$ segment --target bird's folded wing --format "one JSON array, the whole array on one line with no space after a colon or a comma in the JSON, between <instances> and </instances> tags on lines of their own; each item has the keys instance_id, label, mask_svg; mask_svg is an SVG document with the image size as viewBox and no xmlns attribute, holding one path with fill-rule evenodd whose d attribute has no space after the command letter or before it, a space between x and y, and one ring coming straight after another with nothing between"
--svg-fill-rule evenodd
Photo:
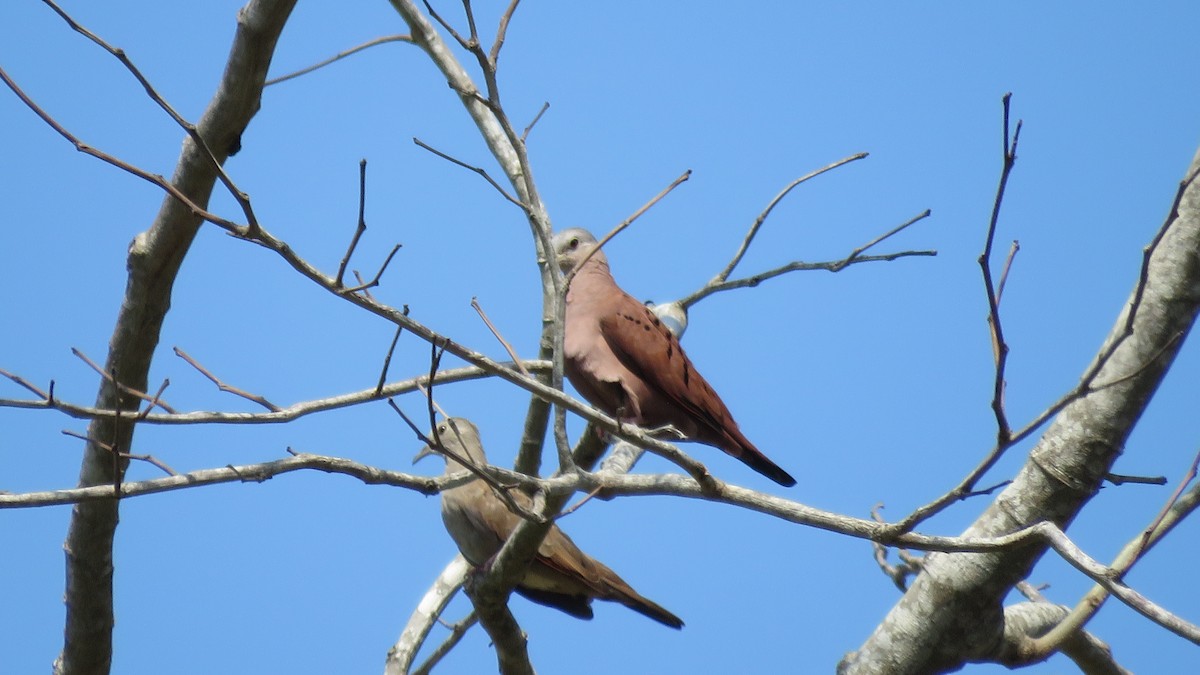
<instances>
[{"instance_id":1,"label":"bird's folded wing","mask_svg":"<svg viewBox=\"0 0 1200 675\"><path fill-rule=\"evenodd\" d=\"M622 303L618 310L600 319L600 330L607 343L622 364L672 404L688 412L698 424L704 424L717 434L727 424L717 417L726 408L706 380L696 372L690 360L682 350L678 340L650 310L626 295L627 303Z\"/></svg>"}]
</instances>

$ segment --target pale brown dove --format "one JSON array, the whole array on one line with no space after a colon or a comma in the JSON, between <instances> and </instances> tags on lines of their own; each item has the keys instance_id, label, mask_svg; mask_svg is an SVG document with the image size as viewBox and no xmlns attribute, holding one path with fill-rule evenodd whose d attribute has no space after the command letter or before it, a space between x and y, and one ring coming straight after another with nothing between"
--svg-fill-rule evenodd
<instances>
[{"instance_id":1,"label":"pale brown dove","mask_svg":"<svg viewBox=\"0 0 1200 675\"><path fill-rule=\"evenodd\" d=\"M672 628L680 629L684 624L677 616L638 593L613 571L583 552L556 526L552 525L524 576L514 590L531 601L558 609L572 616L584 619L593 619L592 600L597 599L616 602ZM442 517L447 530L468 562L476 567L489 564L521 520L483 479L476 478L441 493ZM451 418L439 424L436 437L445 448L480 468L487 463L476 426L464 418ZM448 455L444 455L447 475L464 471L464 466ZM515 490L510 495L525 508L532 503L526 494ZM414 462L428 455L441 453L427 445L414 457Z\"/></svg>"},{"instance_id":2,"label":"pale brown dove","mask_svg":"<svg viewBox=\"0 0 1200 675\"><path fill-rule=\"evenodd\" d=\"M717 447L780 485L793 486L796 480L757 449L740 430L723 401L696 370L675 336L649 308L623 291L613 279L603 250L597 250L576 274L566 296L564 351L565 375L585 399L614 418L650 429L671 427L689 440ZM585 229L571 228L555 234L552 241L560 267L565 273L576 267L596 245L597 240Z\"/></svg>"}]
</instances>

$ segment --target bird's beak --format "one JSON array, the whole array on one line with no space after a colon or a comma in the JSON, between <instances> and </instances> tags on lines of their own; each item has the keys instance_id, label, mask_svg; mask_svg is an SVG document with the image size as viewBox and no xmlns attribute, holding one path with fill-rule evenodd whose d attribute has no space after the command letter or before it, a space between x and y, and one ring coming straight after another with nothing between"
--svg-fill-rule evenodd
<instances>
[{"instance_id":1,"label":"bird's beak","mask_svg":"<svg viewBox=\"0 0 1200 675\"><path fill-rule=\"evenodd\" d=\"M422 459L428 456L437 454L435 449L431 446L427 445L420 450L413 458L412 463L415 464Z\"/></svg>"}]
</instances>

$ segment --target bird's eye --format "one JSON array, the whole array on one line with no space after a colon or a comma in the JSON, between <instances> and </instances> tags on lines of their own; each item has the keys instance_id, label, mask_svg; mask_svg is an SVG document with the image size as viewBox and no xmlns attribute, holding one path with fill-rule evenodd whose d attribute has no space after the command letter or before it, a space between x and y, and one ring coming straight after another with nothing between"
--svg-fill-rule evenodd
<instances>
[{"instance_id":1,"label":"bird's eye","mask_svg":"<svg viewBox=\"0 0 1200 675\"><path fill-rule=\"evenodd\" d=\"M447 427L443 424L444 425L439 425L438 429L439 433L443 433L447 431Z\"/></svg>"},{"instance_id":2,"label":"bird's eye","mask_svg":"<svg viewBox=\"0 0 1200 675\"><path fill-rule=\"evenodd\" d=\"M580 241L577 237L571 239L568 244L568 248L571 250L574 250L578 248Z\"/></svg>"}]
</instances>

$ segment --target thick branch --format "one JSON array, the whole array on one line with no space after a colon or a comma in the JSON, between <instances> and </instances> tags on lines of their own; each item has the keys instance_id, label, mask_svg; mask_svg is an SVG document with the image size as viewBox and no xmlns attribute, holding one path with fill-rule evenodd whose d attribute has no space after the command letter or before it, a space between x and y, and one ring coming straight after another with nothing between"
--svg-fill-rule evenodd
<instances>
[{"instance_id":1,"label":"thick branch","mask_svg":"<svg viewBox=\"0 0 1200 675\"><path fill-rule=\"evenodd\" d=\"M403 675L409 672L420 648L433 625L460 588L470 568L460 553L443 570L417 606L397 641L388 652L385 667L385 675Z\"/></svg>"},{"instance_id":2,"label":"thick branch","mask_svg":"<svg viewBox=\"0 0 1200 675\"><path fill-rule=\"evenodd\" d=\"M500 103L496 87L496 60L506 27L517 4L512 4L505 13L498 30L494 56L490 61L485 57L482 64L491 99L484 99L479 89L432 24L411 0L390 0L393 6L409 26L413 41L424 50L456 93L516 192L517 198L525 211L532 234L543 287L542 330L537 359L552 360L554 349L554 318L560 280L550 241L552 230L551 220L538 192L522 137L509 122ZM542 448L551 408L544 399L532 398L525 422L518 456L528 457ZM561 381L552 373L539 377L540 381L561 389ZM466 7L473 24L469 3Z\"/></svg>"},{"instance_id":3,"label":"thick branch","mask_svg":"<svg viewBox=\"0 0 1200 675\"><path fill-rule=\"evenodd\" d=\"M153 225L133 241L128 258L129 281L114 331L105 370L118 373L124 383L145 390L150 363L169 304L172 285L182 261L202 221L173 197L166 197ZM112 659L113 599L112 547L117 521L117 501L107 500L76 504L64 548L67 560L66 607L67 616L63 650L55 664L56 674L108 673ZM278 37L294 4L294 0L253 0L239 13L238 27L223 80L196 130L220 163L238 146L241 135L258 108L262 85ZM80 486L109 485L120 480L126 461L114 466L112 455L94 442L115 440L114 447L128 449L134 432L131 423L98 417L89 427L89 442L80 472ZM206 204L219 174L213 160L189 136L178 162L171 184L197 204ZM118 393L106 382L97 394L97 409L134 408L130 401L117 402Z\"/></svg>"},{"instance_id":4,"label":"thick branch","mask_svg":"<svg viewBox=\"0 0 1200 675\"><path fill-rule=\"evenodd\" d=\"M1103 363L1095 380L1113 385L1090 390L1064 407L1033 451L1015 480L965 533L969 536L989 536L1012 532L1045 518L1065 528L1096 491L1177 353L1200 308L1200 187L1196 179L1200 164L1198 152L1182 183L1177 208L1170 214L1159 245L1153 247L1143 284L1139 282L1109 335L1108 343L1118 345ZM980 556L959 554L928 557L926 569L862 647L843 661L840 671L847 674L872 672L872 663L888 662L898 673L932 673L958 669L963 663L986 653L1003 634L1002 600L1011 587L1025 576L1046 550L1044 543L1022 549Z\"/></svg>"}]
</instances>

